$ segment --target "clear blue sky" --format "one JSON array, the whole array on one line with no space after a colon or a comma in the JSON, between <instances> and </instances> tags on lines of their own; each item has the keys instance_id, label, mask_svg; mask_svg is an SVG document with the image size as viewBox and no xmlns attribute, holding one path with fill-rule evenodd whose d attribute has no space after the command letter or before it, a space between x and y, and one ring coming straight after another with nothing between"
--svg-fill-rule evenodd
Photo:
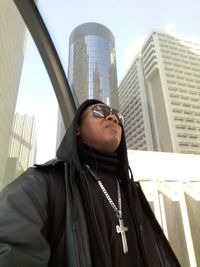
<instances>
[{"instance_id":1,"label":"clear blue sky","mask_svg":"<svg viewBox=\"0 0 200 267\"><path fill-rule=\"evenodd\" d=\"M124 62L124 55L128 46L142 36L146 36L150 33L152 29L159 29L164 31L169 24L172 24L176 33L192 37L200 40L200 32L198 28L200 24L200 0L164 0L105 0L98 1L92 0L74 0L70 1L64 0L59 0L55 1L51 0L38 0L38 5L50 31L65 69L67 68L68 42L70 34L74 28L82 23L89 22L97 22L105 25L111 30L115 38L117 61L118 76L120 80L127 68Z\"/></svg>"}]
</instances>

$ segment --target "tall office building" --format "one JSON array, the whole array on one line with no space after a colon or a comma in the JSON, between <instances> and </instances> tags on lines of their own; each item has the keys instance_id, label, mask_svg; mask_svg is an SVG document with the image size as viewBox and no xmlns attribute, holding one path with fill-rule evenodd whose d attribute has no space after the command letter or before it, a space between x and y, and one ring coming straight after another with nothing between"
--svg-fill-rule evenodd
<instances>
[{"instance_id":1,"label":"tall office building","mask_svg":"<svg viewBox=\"0 0 200 267\"><path fill-rule=\"evenodd\" d=\"M34 164L36 160L36 153L37 149L36 140L36 124L35 117L25 114L16 113L14 117L13 127L12 128L12 132L10 140L9 149L6 167L3 183L2 187L3 186L18 176L28 168Z\"/></svg>"},{"instance_id":2,"label":"tall office building","mask_svg":"<svg viewBox=\"0 0 200 267\"><path fill-rule=\"evenodd\" d=\"M165 33L158 31L154 31L149 36L143 46L140 54L136 57L119 86L119 99L122 112L124 112L127 119L126 128L127 141L129 149L152 150L170 152L200 154L200 58L200 43L191 41Z\"/></svg>"},{"instance_id":3,"label":"tall office building","mask_svg":"<svg viewBox=\"0 0 200 267\"><path fill-rule=\"evenodd\" d=\"M8 154L8 150L14 115L17 98L22 67L24 56L24 50L26 37L26 32L25 25L12 0L1 0L0 4L0 67L0 116L1 120L0 127L0 183L3 176L6 164Z\"/></svg>"},{"instance_id":4,"label":"tall office building","mask_svg":"<svg viewBox=\"0 0 200 267\"><path fill-rule=\"evenodd\" d=\"M113 35L109 29L102 25L97 23L85 23L74 29L70 36L69 43L69 50L68 73L69 82L77 105L78 105L86 99L91 98L99 99L112 106L113 107L118 108L118 95L117 78L116 63L115 44Z\"/></svg>"},{"instance_id":5,"label":"tall office building","mask_svg":"<svg viewBox=\"0 0 200 267\"><path fill-rule=\"evenodd\" d=\"M127 145L129 149L148 150L154 150L151 128L149 112L147 97L145 89L145 82L141 57L139 54L119 85L119 93L120 111L124 114L126 122L125 125L125 131L126 135Z\"/></svg>"}]
</instances>

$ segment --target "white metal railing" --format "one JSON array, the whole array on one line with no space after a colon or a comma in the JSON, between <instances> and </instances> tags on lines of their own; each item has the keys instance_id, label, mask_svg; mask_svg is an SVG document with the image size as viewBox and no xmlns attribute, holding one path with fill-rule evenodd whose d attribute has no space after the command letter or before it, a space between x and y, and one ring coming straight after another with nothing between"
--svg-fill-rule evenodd
<instances>
[{"instance_id":1,"label":"white metal railing","mask_svg":"<svg viewBox=\"0 0 200 267\"><path fill-rule=\"evenodd\" d=\"M200 264L197 262L200 257L200 253L197 245L198 241L194 242L198 237L198 233L200 230L200 211L200 170L199 172L200 155L183 154L162 152L142 151L128 150L129 163L133 173L135 181L139 181L146 196L149 202L153 203L153 208L155 215L171 245L180 262L182 267L196 267ZM186 196L191 198L194 207L191 213L190 204L187 203ZM174 207L174 213L170 212L170 207ZM180 238L180 240L173 238L173 234ZM185 250L180 249L181 245ZM194 216L196 220L194 223Z\"/></svg>"}]
</instances>

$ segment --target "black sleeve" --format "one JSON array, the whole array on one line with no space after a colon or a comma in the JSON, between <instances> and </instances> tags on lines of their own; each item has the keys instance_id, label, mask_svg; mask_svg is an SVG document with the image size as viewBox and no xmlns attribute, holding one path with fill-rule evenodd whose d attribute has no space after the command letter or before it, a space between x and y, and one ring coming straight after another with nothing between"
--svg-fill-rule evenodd
<instances>
[{"instance_id":1,"label":"black sleeve","mask_svg":"<svg viewBox=\"0 0 200 267\"><path fill-rule=\"evenodd\" d=\"M30 168L25 173L3 189L3 190L0 194L0 267L47 267L50 256L50 249L46 237L48 217L47 211L48 205L48 194L47 183L43 173L34 168Z\"/></svg>"}]
</instances>

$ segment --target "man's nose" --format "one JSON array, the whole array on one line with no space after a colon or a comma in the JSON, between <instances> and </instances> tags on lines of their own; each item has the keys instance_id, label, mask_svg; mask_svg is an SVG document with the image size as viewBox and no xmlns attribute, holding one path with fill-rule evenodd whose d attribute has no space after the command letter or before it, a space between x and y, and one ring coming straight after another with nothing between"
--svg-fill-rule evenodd
<instances>
[{"instance_id":1,"label":"man's nose","mask_svg":"<svg viewBox=\"0 0 200 267\"><path fill-rule=\"evenodd\" d=\"M114 114L110 112L110 113L106 118L106 120L111 120L116 123L119 123L117 118Z\"/></svg>"}]
</instances>

